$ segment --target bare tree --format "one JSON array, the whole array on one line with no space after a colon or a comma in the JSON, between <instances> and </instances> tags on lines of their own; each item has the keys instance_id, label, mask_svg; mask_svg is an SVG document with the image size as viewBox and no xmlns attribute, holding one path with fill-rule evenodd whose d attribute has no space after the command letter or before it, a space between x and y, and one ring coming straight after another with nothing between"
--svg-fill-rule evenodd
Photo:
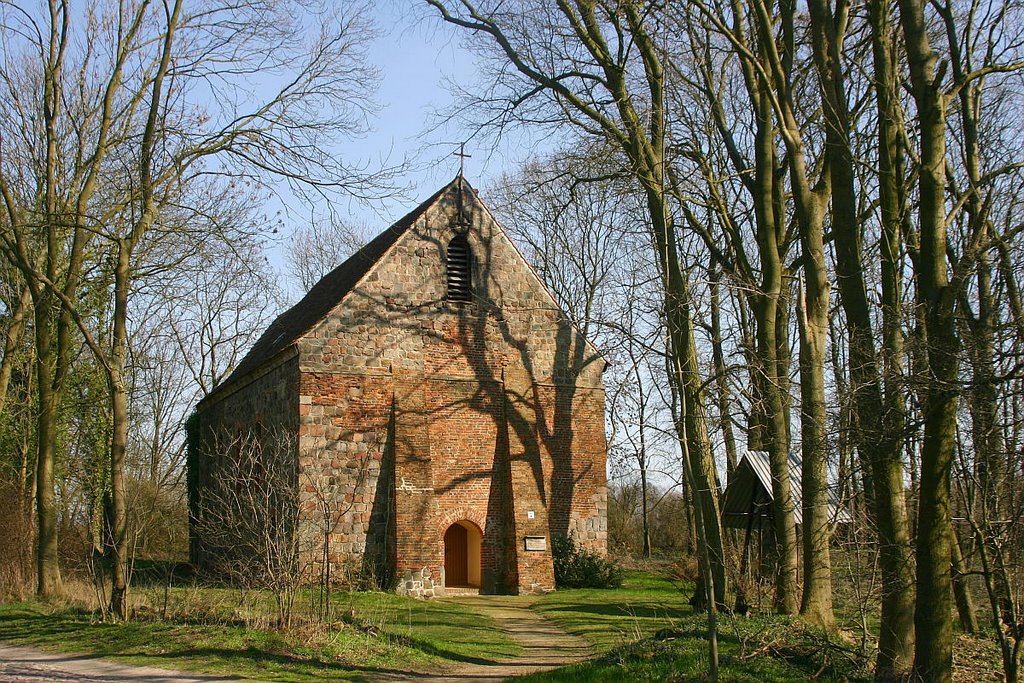
<instances>
[{"instance_id":1,"label":"bare tree","mask_svg":"<svg viewBox=\"0 0 1024 683\"><path fill-rule=\"evenodd\" d=\"M758 33L756 15L740 3L719 3L685 8L667 15L686 40L668 64L682 87L674 88L682 130L698 130L713 143L706 145L712 151L719 143L724 149L719 160L701 144L686 145L678 163L687 163L672 174L678 197L704 197L714 221L701 221L692 210L685 213L688 227L701 237L717 265L730 274L747 298L754 330L747 352L751 378L748 444L768 452L773 476L773 540L778 563L775 579L775 609L785 613L797 612L797 549L795 521L787 471L791 439L789 386L791 360L789 323L791 300L788 289L792 275L786 261L795 239L785 219L785 170L778 146L776 118L773 112L772 81L765 77L760 58L771 35ZM687 193L693 182L683 184L691 167L704 184ZM751 140L751 150L745 151L736 130L742 130ZM700 57L692 62L680 56L687 47ZM734 107L733 102L742 102L748 106Z\"/></svg>"},{"instance_id":2,"label":"bare tree","mask_svg":"<svg viewBox=\"0 0 1024 683\"><path fill-rule=\"evenodd\" d=\"M525 3L509 13L500 5L426 0L446 22L466 30L479 39L479 46L491 59L493 84L472 101L482 107L499 107L491 120L500 124L531 119L566 125L593 140L604 140L628 161L628 175L642 194L664 294L663 300L672 362L671 382L675 383L680 397L677 426L696 506L703 508L698 539L710 564L703 564L705 575L713 584L713 597L708 604L725 603L724 554L714 468L706 424L703 391L695 341L690 282L679 253L677 229L669 199L666 158L665 72L650 18L639 6L606 7L587 2ZM628 35L635 50L618 49L620 37ZM627 78L627 65L644 75L637 79Z\"/></svg>"},{"instance_id":3,"label":"bare tree","mask_svg":"<svg viewBox=\"0 0 1024 683\"><path fill-rule=\"evenodd\" d=\"M308 291L325 275L343 262L366 242L365 230L357 228L343 221L337 215L332 214L322 219L315 219L307 226L297 228L289 239L287 250L287 266L289 275L303 293Z\"/></svg>"},{"instance_id":4,"label":"bare tree","mask_svg":"<svg viewBox=\"0 0 1024 683\"><path fill-rule=\"evenodd\" d=\"M4 15L11 43L20 47L29 71L6 70L5 102L23 118L11 128L29 142L19 152L31 150L34 112L43 111L48 123L42 130L46 159L4 155L3 192L10 224L4 251L35 289L36 311L51 310L58 321L55 347L47 324L37 324L41 399L39 472L40 592L59 589L52 518L53 415L59 400L73 329L77 326L107 374L112 404L111 475L114 576L113 613L126 617L124 467L128 422L126 375L129 303L139 270L137 249L153 236L175 228L166 218L193 207L175 205L191 184L233 174L233 183L258 183L274 175L319 194L341 191L361 198L379 186L380 178L326 150L330 140L362 131L371 108L368 97L375 75L364 63L363 46L370 33L358 8L331 8L317 14L311 4L263 2L207 3L124 1L112 6L90 5L81 13L71 13L65 3L52 0L40 15L16 6ZM105 241L112 275L110 328L99 334L87 325L77 295L89 242ZM20 200L33 195L16 183L34 177L44 178L43 224L51 225L44 248L33 247L31 210ZM248 84L253 76L269 80L266 98L254 98ZM37 72L40 85L38 102L24 96L24 84L32 84ZM17 165L40 162L46 173L30 174ZM70 176L59 169L67 157L75 162ZM76 83L70 97L63 94L72 78Z\"/></svg>"},{"instance_id":5,"label":"bare tree","mask_svg":"<svg viewBox=\"0 0 1024 683\"><path fill-rule=\"evenodd\" d=\"M205 473L205 483L192 505L194 527L203 542L202 552L204 568L227 578L232 584L245 591L266 591L274 596L279 626L289 626L298 590L310 578L312 537L309 528L301 523L299 502L296 437L285 428L270 427L235 434L219 433L211 435L210 452L218 455L210 461L211 470Z\"/></svg>"},{"instance_id":6,"label":"bare tree","mask_svg":"<svg viewBox=\"0 0 1024 683\"><path fill-rule=\"evenodd\" d=\"M968 178L979 181L975 110L971 104L972 82L991 72L1020 69L1021 63L988 63L969 71L971 62L963 59L950 5L938 6L939 15L946 14L946 26L954 61L951 88L945 86L946 67L941 65L930 34L925 4L916 0L902 0L899 4L903 44L906 51L918 133L917 144L918 172L917 253L914 262L917 287L917 302L926 343L922 373L924 430L921 457L921 478L917 541L918 598L915 611L916 640L914 673L925 680L944 681L952 679L952 581L953 537L950 492L956 425L961 342L957 333L956 309L958 297L985 241L987 221L975 202L968 212L972 217L962 251L951 269L948 260L949 218L958 211L947 207L946 194L949 183L947 145L947 110L952 98L963 94L965 107L962 116ZM977 186L964 199L970 203L980 190Z\"/></svg>"},{"instance_id":7,"label":"bare tree","mask_svg":"<svg viewBox=\"0 0 1024 683\"><path fill-rule=\"evenodd\" d=\"M525 245L525 253L559 304L587 336L600 346L614 368L605 379L611 385L608 417L612 431L610 450L628 467L637 467L640 485L641 555L651 557L649 475L664 433L654 422L663 405L652 375L652 369L663 379L663 353L649 353L665 335L660 319L659 295L653 264L647 263L644 254L631 249L637 239L645 239L636 193L619 179L609 178L603 161L609 152L602 148L576 148L527 162L517 175L506 175L488 192L497 217L519 244Z\"/></svg>"}]
</instances>

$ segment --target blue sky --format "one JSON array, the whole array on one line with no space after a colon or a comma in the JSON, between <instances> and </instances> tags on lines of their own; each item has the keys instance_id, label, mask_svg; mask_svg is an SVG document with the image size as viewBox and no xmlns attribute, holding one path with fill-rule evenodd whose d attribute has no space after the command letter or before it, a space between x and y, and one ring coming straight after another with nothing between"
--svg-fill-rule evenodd
<instances>
[{"instance_id":1,"label":"blue sky","mask_svg":"<svg viewBox=\"0 0 1024 683\"><path fill-rule=\"evenodd\" d=\"M440 143L461 139L458 131L427 132L435 112L449 104L450 96L444 86L446 79L471 80L475 78L472 56L460 44L460 36L431 16L423 5L409 1L378 4L376 22L382 33L374 42L369 53L370 60L380 69L382 78L377 98L381 108L370 135L351 147L351 151L363 157L375 158L391 149L395 161L405 155L419 155L419 162L426 165L411 171L405 179L414 185L411 194L418 200L428 196L457 173L458 159L450 155L456 145ZM481 171L467 159L467 176Z\"/></svg>"},{"instance_id":2,"label":"blue sky","mask_svg":"<svg viewBox=\"0 0 1024 683\"><path fill-rule=\"evenodd\" d=\"M380 106L379 114L371 123L373 131L365 137L344 146L344 153L352 158L378 161L387 156L392 163L406 157L416 158L412 167L397 180L409 185L408 198L388 199L363 208L354 204L336 208L343 214L350 211L357 220L382 230L388 220L395 220L456 175L460 162L453 154L467 132L453 129L428 130L437 122L437 112L450 104L452 98L445 86L446 80L454 79L463 84L472 83L477 79L473 56L461 46L462 35L436 18L434 11L416 0L392 0L374 6L375 22L381 33L370 47L369 60L381 71L381 80L376 99ZM466 177L479 188L504 171L513 169L525 156L520 136L512 135L496 153L484 142L471 141L467 146Z\"/></svg>"},{"instance_id":3,"label":"blue sky","mask_svg":"<svg viewBox=\"0 0 1024 683\"><path fill-rule=\"evenodd\" d=\"M458 159L450 155L466 135L466 131L450 130L425 133L430 124L436 122L435 112L451 103L451 96L445 87L445 81L454 79L464 86L479 82L473 56L461 43L470 34L443 23L434 10L420 0L387 0L375 7L377 23L383 33L372 45L370 60L382 70L382 81L378 99L382 106L381 114L374 124L375 133L361 143L368 153L377 153L394 143L396 152L422 152L422 160L428 167L410 173L408 178L416 187L417 202L430 195L458 171ZM466 176L478 188L504 171L512 170L533 152L548 148L553 143L549 132L534 136L524 129L505 133L499 148L493 149L488 141L470 141L465 151L473 156L466 160Z\"/></svg>"},{"instance_id":4,"label":"blue sky","mask_svg":"<svg viewBox=\"0 0 1024 683\"><path fill-rule=\"evenodd\" d=\"M459 167L459 160L453 153L468 133L450 129L429 130L437 121L436 113L452 102L445 81L453 78L462 84L471 84L477 79L473 56L460 44L464 36L439 20L431 8L415 0L386 0L373 5L374 20L380 34L370 46L368 58L379 69L381 78L376 97L379 107L378 115L371 121L372 132L359 139L348 142L338 150L349 162L398 163L404 158L414 158L413 164L395 180L406 189L404 195L363 204L353 201L343 201L331 207L342 219L365 228L368 240L454 177ZM500 149L493 150L489 142L473 141L468 144L465 175L474 186L481 188L503 172L513 170L533 146L525 143L524 137L513 133L505 138ZM286 241L293 230L310 221L310 207L283 196L267 205L267 213L272 214L283 207L283 237ZM282 240L271 249L270 260L279 269L283 268L285 245ZM316 208L316 214L326 214L327 206Z\"/></svg>"}]
</instances>

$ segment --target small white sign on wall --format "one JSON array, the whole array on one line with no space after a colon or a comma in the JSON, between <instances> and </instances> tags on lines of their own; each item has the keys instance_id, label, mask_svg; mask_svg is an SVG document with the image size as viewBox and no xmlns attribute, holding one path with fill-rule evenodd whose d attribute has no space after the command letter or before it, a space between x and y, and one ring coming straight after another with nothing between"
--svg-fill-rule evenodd
<instances>
[{"instance_id":1,"label":"small white sign on wall","mask_svg":"<svg viewBox=\"0 0 1024 683\"><path fill-rule=\"evenodd\" d=\"M525 536L525 551L545 551L547 547L546 542L546 537L542 536Z\"/></svg>"},{"instance_id":2,"label":"small white sign on wall","mask_svg":"<svg viewBox=\"0 0 1024 683\"><path fill-rule=\"evenodd\" d=\"M527 512L527 515L528 519L534 519L535 517L535 512L532 510L531 510Z\"/></svg>"}]
</instances>

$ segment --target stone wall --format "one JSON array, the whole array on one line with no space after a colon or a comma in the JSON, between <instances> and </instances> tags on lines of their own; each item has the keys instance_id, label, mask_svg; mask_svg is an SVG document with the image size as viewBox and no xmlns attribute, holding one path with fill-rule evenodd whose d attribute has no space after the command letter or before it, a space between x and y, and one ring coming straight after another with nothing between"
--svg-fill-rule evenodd
<instances>
[{"instance_id":1,"label":"stone wall","mask_svg":"<svg viewBox=\"0 0 1024 683\"><path fill-rule=\"evenodd\" d=\"M241 535L266 535L268 531L242 522L243 512L232 511L238 500L260 497L257 489L271 483L281 490L276 492L277 501L295 504L297 480L295 464L298 451L295 435L298 428L298 360L294 353L286 353L230 389L216 395L214 400L203 402L191 420L188 457L191 561L203 571L219 571L216 565L227 562L239 548L249 547L254 540ZM284 512L280 519L281 532L294 533L295 516Z\"/></svg>"},{"instance_id":2,"label":"stone wall","mask_svg":"<svg viewBox=\"0 0 1024 683\"><path fill-rule=\"evenodd\" d=\"M392 380L388 373L365 371L362 375L337 372L304 372L300 374L298 402L299 426L299 509L311 533L312 546L310 553L317 563L322 562L325 541L334 577L340 581L369 581L378 585L388 585L392 579L389 570L393 554L393 444L390 435L392 414Z\"/></svg>"},{"instance_id":3,"label":"stone wall","mask_svg":"<svg viewBox=\"0 0 1024 683\"><path fill-rule=\"evenodd\" d=\"M433 574L429 566L413 570L409 570L400 575L396 588L397 594L426 599L445 595L444 578L444 569L442 568L440 574Z\"/></svg>"}]
</instances>

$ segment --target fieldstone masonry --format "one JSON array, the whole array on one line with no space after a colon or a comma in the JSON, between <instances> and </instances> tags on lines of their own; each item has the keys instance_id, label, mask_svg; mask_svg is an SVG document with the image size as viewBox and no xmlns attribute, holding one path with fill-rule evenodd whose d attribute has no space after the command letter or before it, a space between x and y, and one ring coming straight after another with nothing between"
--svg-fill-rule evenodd
<instances>
[{"instance_id":1,"label":"fieldstone masonry","mask_svg":"<svg viewBox=\"0 0 1024 683\"><path fill-rule=\"evenodd\" d=\"M399 580L395 591L399 594L422 598L442 597L445 593L444 586L444 570L442 566L440 575L435 578L428 566L417 570L406 572Z\"/></svg>"},{"instance_id":2,"label":"fieldstone masonry","mask_svg":"<svg viewBox=\"0 0 1024 683\"><path fill-rule=\"evenodd\" d=\"M190 447L190 498L195 500L214 471L224 455L211 447L218 433L251 430L257 420L294 429L296 449L273 452L296 463L296 500L303 525L318 529L306 553L311 565L326 555L336 573L358 571L407 593L429 597L444 592L445 531L461 520L480 530L479 581L482 593L529 592L554 588L550 538L571 533L583 545L602 552L606 549L606 446L604 428L603 358L566 318L532 270L464 180L459 177L323 279L304 299L274 322L227 381L199 404ZM447 245L459 230L465 232L472 252L472 301L447 300ZM211 568L216 551L194 537L193 561ZM526 550L527 536L547 539L542 550Z\"/></svg>"}]
</instances>

